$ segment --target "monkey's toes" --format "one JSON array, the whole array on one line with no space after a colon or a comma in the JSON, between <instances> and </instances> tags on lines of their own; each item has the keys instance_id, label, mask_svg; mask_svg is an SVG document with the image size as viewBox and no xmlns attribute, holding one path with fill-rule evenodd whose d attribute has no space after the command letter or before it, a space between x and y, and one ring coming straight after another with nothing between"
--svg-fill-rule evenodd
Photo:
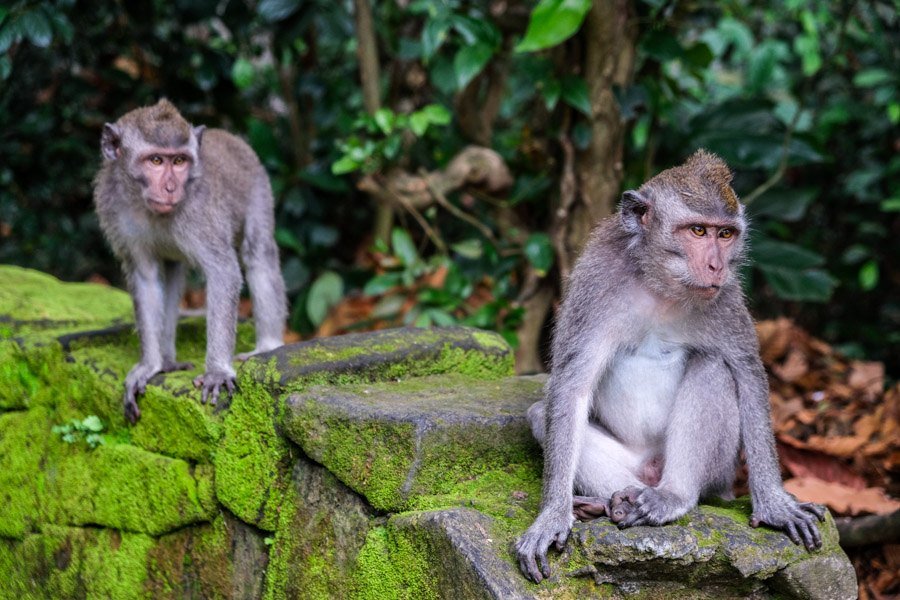
<instances>
[{"instance_id":1,"label":"monkey's toes","mask_svg":"<svg viewBox=\"0 0 900 600\"><path fill-rule=\"evenodd\" d=\"M135 425L140 418L141 412L135 399L126 397L123 403L124 411L124 415L126 419L131 425Z\"/></svg>"},{"instance_id":2,"label":"monkey's toes","mask_svg":"<svg viewBox=\"0 0 900 600\"><path fill-rule=\"evenodd\" d=\"M208 372L195 378L193 382L195 387L202 389L201 402L203 404L209 403L215 407L221 394L225 397L229 397L235 391L235 376L231 374L227 373Z\"/></svg>"},{"instance_id":3,"label":"monkey's toes","mask_svg":"<svg viewBox=\"0 0 900 600\"><path fill-rule=\"evenodd\" d=\"M609 504L609 515L611 520L617 524L625 520L636 508L637 498L641 491L639 488L632 486L613 494Z\"/></svg>"},{"instance_id":4,"label":"monkey's toes","mask_svg":"<svg viewBox=\"0 0 900 600\"><path fill-rule=\"evenodd\" d=\"M601 497L576 496L573 496L573 513L578 521L590 521L605 515L610 515L609 501Z\"/></svg>"}]
</instances>

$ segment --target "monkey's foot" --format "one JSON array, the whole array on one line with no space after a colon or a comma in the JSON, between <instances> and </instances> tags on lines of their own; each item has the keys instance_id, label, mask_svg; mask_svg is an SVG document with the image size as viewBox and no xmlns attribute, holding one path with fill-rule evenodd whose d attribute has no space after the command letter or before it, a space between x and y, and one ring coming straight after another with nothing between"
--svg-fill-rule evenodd
<instances>
[{"instance_id":1,"label":"monkey's foot","mask_svg":"<svg viewBox=\"0 0 900 600\"><path fill-rule=\"evenodd\" d=\"M616 522L620 528L643 525L662 525L670 522L682 516L695 506L697 502L691 502L672 492L665 489L654 487L649 487L641 489L630 487L620 493L630 506L625 510L626 514Z\"/></svg>"},{"instance_id":2,"label":"monkey's foot","mask_svg":"<svg viewBox=\"0 0 900 600\"><path fill-rule=\"evenodd\" d=\"M635 510L637 499L642 490L639 488L632 486L618 492L614 493L609 502L609 516L612 522L619 524L623 521Z\"/></svg>"},{"instance_id":3,"label":"monkey's foot","mask_svg":"<svg viewBox=\"0 0 900 600\"><path fill-rule=\"evenodd\" d=\"M137 363L128 373L125 380L125 388L123 400L124 415L126 419L130 424L134 425L140 417L141 413L137 403L137 398L145 393L147 382L161 370L157 366L140 363Z\"/></svg>"},{"instance_id":4,"label":"monkey's foot","mask_svg":"<svg viewBox=\"0 0 900 600\"><path fill-rule=\"evenodd\" d=\"M762 500L758 502L754 499L754 510L751 516L750 525L754 528L764 524L784 531L795 544L803 544L809 551L822 547L821 535L815 520L824 522L826 511L825 507L811 503L798 503L795 498L785 492L781 498Z\"/></svg>"},{"instance_id":5,"label":"monkey's foot","mask_svg":"<svg viewBox=\"0 0 900 600\"><path fill-rule=\"evenodd\" d=\"M220 395L223 391L228 397L232 394L235 388L235 374L218 371L210 371L195 378L193 382L194 386L202 389L201 401L202 405L208 402L215 407L217 403Z\"/></svg>"},{"instance_id":6,"label":"monkey's foot","mask_svg":"<svg viewBox=\"0 0 900 600\"><path fill-rule=\"evenodd\" d=\"M580 521L589 521L605 515L610 515L609 502L606 498L598 497L580 496L576 495L573 498L573 515Z\"/></svg>"}]
</instances>

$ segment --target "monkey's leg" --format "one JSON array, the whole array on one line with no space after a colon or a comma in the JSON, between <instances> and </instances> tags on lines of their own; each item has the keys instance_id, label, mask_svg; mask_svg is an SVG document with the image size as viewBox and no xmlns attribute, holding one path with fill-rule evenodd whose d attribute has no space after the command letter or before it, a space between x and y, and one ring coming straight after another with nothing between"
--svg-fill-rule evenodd
<instances>
[{"instance_id":1,"label":"monkey's leg","mask_svg":"<svg viewBox=\"0 0 900 600\"><path fill-rule=\"evenodd\" d=\"M256 346L252 352L239 354L238 359L245 360L254 354L271 350L282 345L285 323L287 314L285 288L279 264L278 251L271 230L248 223L248 229L241 247L242 261L245 267L247 281L253 301L253 310L256 333Z\"/></svg>"},{"instance_id":2,"label":"monkey's leg","mask_svg":"<svg viewBox=\"0 0 900 600\"><path fill-rule=\"evenodd\" d=\"M675 520L696 506L700 497L714 493L721 493L732 484L736 467L740 442L737 398L734 380L720 358L695 356L690 358L675 398L666 435L662 477L658 486L645 488L639 491L625 489L619 494L634 501L631 510L619 524L620 527L639 525L661 525Z\"/></svg>"},{"instance_id":3,"label":"monkey's leg","mask_svg":"<svg viewBox=\"0 0 900 600\"><path fill-rule=\"evenodd\" d=\"M639 473L646 458L644 453L631 450L617 440L598 424L590 422L585 432L584 443L579 454L574 483L575 489L585 495L574 495L573 500L573 514L580 520L584 521L610 514L610 499L615 491L630 486L644 486L636 474ZM545 401L538 401L529 408L527 415L534 435L539 444L543 447L546 434Z\"/></svg>"},{"instance_id":4,"label":"monkey's leg","mask_svg":"<svg viewBox=\"0 0 900 600\"><path fill-rule=\"evenodd\" d=\"M194 365L189 362L177 362L175 343L180 301L183 294L185 282L185 269L182 262L166 261L163 269L165 281L164 298L164 314L161 342L162 365L160 371L165 372L193 369Z\"/></svg>"},{"instance_id":5,"label":"monkey's leg","mask_svg":"<svg viewBox=\"0 0 900 600\"><path fill-rule=\"evenodd\" d=\"M165 303L163 282L158 261L145 257L135 257L124 262L129 290L133 299L136 325L140 342L141 354L140 360L128 373L125 380L123 403L125 416L130 423L135 424L140 416L140 410L137 404L137 397L145 392L147 382L162 369L162 348L163 328L165 320Z\"/></svg>"},{"instance_id":6,"label":"monkey's leg","mask_svg":"<svg viewBox=\"0 0 900 600\"><path fill-rule=\"evenodd\" d=\"M207 261L201 264L207 280L207 339L206 372L194 379L194 386L202 389L201 402L215 405L223 388L229 394L235 389L235 372L231 363L234 351L238 301L241 285L241 274L236 253L228 245L220 248L208 248L205 256L200 259Z\"/></svg>"}]
</instances>

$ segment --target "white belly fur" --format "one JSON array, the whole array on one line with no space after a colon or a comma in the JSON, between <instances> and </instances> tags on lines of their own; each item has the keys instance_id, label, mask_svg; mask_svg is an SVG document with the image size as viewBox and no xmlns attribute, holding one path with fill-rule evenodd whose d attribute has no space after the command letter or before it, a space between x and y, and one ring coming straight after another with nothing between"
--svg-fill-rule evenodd
<instances>
[{"instance_id":1,"label":"white belly fur","mask_svg":"<svg viewBox=\"0 0 900 600\"><path fill-rule=\"evenodd\" d=\"M598 385L594 401L594 418L620 441L633 448L658 449L662 442L677 389L684 373L686 353L683 344L663 340L657 333L649 333L633 351L622 351L614 359L612 365Z\"/></svg>"}]
</instances>

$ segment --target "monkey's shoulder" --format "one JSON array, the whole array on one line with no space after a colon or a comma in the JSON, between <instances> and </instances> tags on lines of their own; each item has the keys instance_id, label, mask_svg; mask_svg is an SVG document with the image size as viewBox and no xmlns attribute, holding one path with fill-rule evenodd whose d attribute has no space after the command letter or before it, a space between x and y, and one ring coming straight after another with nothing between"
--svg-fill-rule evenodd
<instances>
[{"instance_id":1,"label":"monkey's shoulder","mask_svg":"<svg viewBox=\"0 0 900 600\"><path fill-rule=\"evenodd\" d=\"M205 167L217 167L223 169L238 169L250 167L255 168L261 166L257 155L247 142L238 136L226 130L217 128L212 128L204 130L200 147L200 157Z\"/></svg>"}]
</instances>

